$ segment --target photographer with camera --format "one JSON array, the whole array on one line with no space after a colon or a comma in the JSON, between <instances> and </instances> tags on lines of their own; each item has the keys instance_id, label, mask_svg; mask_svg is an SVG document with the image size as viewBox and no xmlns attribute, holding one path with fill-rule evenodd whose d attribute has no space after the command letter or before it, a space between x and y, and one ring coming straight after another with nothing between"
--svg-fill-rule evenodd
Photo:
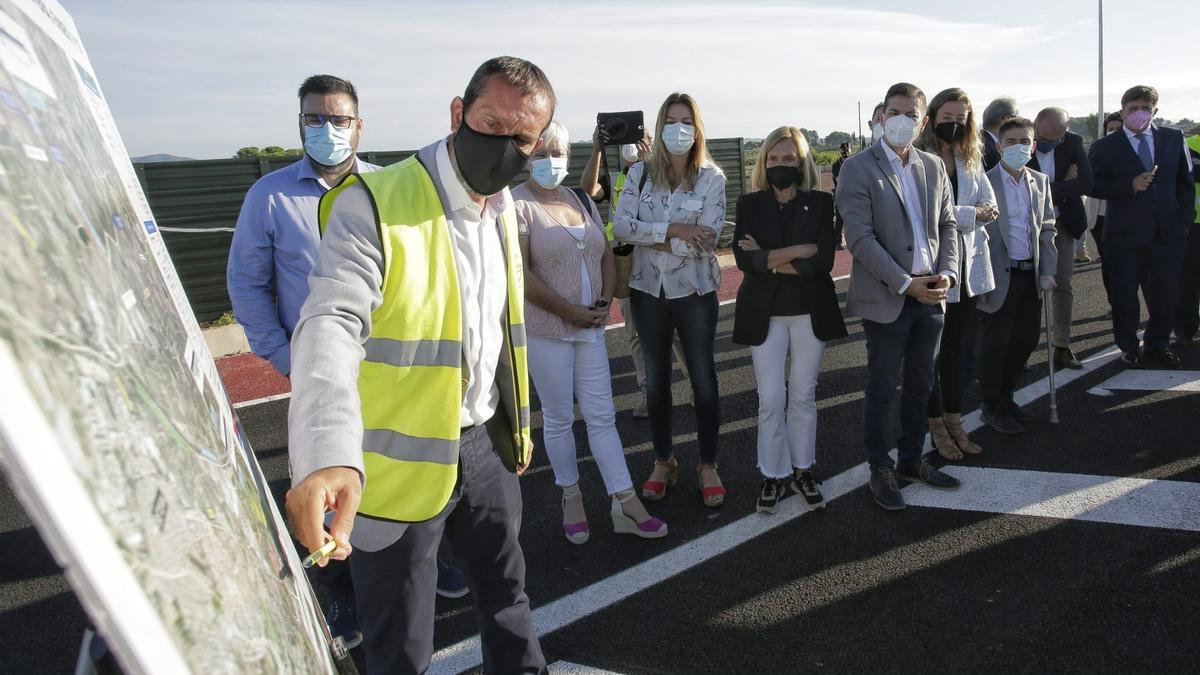
<instances>
[{"instance_id":1,"label":"photographer with camera","mask_svg":"<svg viewBox=\"0 0 1200 675\"><path fill-rule=\"evenodd\" d=\"M526 316L530 374L542 406L545 443L557 484L563 489L563 529L567 540L579 545L589 539L589 528L583 505L573 430L575 398L587 425L588 441L612 502L610 514L615 532L655 539L667 535L667 524L650 516L636 495L615 423L610 371L603 332L615 281L612 249L607 243L599 212L583 191L563 188L570 151L568 132L562 124L553 121L542 134L542 145L529 156L530 179L512 191L517 219L518 239L525 266Z\"/></svg>"},{"instance_id":2,"label":"photographer with camera","mask_svg":"<svg viewBox=\"0 0 1200 675\"><path fill-rule=\"evenodd\" d=\"M619 299L631 356L635 367L635 375L640 398L632 413L635 419L647 418L644 358L629 297L629 278L632 267L633 245L613 241L613 217L631 165L649 158L652 140L642 124L640 111L635 118L623 118L621 114L600 114L593 135L593 151L580 179L580 188L596 202L608 202L608 219L605 229L615 254L616 282L614 297ZM606 146L619 145L622 168L618 174L607 173ZM673 355L685 379L690 379L678 334L673 338ZM631 140L630 135L641 132L641 138L635 143L613 143L613 140ZM602 164L606 170L602 176L600 171Z\"/></svg>"},{"instance_id":3,"label":"photographer with camera","mask_svg":"<svg viewBox=\"0 0 1200 675\"><path fill-rule=\"evenodd\" d=\"M676 480L678 463L673 455L671 421L672 414L670 353L673 334L678 331L690 374L696 416L700 460L697 471L705 506L715 507L723 504L726 492L717 473L716 456L720 415L714 353L721 271L714 250L726 219L725 176L708 154L700 109L692 96L675 92L664 101L657 115L654 149L648 161L631 166L615 212L614 233L618 241L635 244L630 285L631 303L645 357L647 402L656 461L653 473L643 486L643 498L659 500Z\"/></svg>"}]
</instances>

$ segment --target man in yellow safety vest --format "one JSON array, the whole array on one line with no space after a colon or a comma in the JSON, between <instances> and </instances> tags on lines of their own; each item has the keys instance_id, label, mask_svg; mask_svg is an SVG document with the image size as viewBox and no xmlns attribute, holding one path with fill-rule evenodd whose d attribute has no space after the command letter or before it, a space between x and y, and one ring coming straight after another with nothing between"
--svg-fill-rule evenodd
<instances>
[{"instance_id":1,"label":"man in yellow safety vest","mask_svg":"<svg viewBox=\"0 0 1200 675\"><path fill-rule=\"evenodd\" d=\"M530 462L529 388L525 352L523 273L509 183L524 166L554 114L555 94L538 66L511 56L485 61L450 107L452 134L403 161L374 173L350 176L321 200L319 219L323 239L291 350L293 393L289 423L293 487L287 495L287 511L299 541L312 551L332 540L339 542L333 557L350 559L368 672L424 672L432 661L437 545L445 530L474 591L486 672L542 672L545 668L524 589L525 561L518 539L522 502L517 477ZM322 528L326 510L335 511L329 533Z\"/></svg>"}]
</instances>

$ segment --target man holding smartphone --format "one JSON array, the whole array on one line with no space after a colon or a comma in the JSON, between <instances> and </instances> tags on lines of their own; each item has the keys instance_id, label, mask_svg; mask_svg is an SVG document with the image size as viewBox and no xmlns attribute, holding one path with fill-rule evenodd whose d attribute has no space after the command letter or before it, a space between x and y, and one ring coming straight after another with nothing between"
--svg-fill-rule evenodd
<instances>
[{"instance_id":1,"label":"man holding smartphone","mask_svg":"<svg viewBox=\"0 0 1200 675\"><path fill-rule=\"evenodd\" d=\"M1092 196L1106 200L1103 242L1105 265L1109 279L1109 297L1112 308L1114 341L1123 352L1122 361L1130 368L1141 368L1147 358L1166 368L1180 368L1180 359L1168 346L1180 290L1180 273L1188 232L1195 217L1194 188L1191 165L1181 131L1153 124L1159 96L1156 88L1140 85L1128 89L1122 97L1123 130L1095 141L1088 152L1094 175ZM1140 345L1137 332L1140 321L1139 284L1144 275L1147 279L1148 324Z\"/></svg>"},{"instance_id":2,"label":"man holding smartphone","mask_svg":"<svg viewBox=\"0 0 1200 675\"><path fill-rule=\"evenodd\" d=\"M853 258L846 312L862 317L868 352L868 382L864 400L864 444L871 472L870 488L877 504L888 511L906 508L900 492L900 481L919 481L938 489L958 488L958 480L933 468L922 454L928 429L926 409L933 382L934 361L944 322L944 301L959 268L959 241L950 190L952 185L939 158L912 146L926 122L926 100L922 90L906 82L891 86L884 100L884 137L868 150L844 160L835 200L844 220L846 239ZM901 435L897 443L899 462L891 460L891 404L901 384Z\"/></svg>"}]
</instances>

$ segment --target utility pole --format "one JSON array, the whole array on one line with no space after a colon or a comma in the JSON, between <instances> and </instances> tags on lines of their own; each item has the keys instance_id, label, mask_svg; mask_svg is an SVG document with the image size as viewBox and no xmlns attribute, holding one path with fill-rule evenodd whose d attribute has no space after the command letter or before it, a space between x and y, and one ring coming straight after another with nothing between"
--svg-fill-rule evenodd
<instances>
[{"instance_id":1,"label":"utility pole","mask_svg":"<svg viewBox=\"0 0 1200 675\"><path fill-rule=\"evenodd\" d=\"M1103 59L1104 55L1103 38L1103 0L1098 0L1098 92L1097 139L1104 137L1105 126L1104 121L1105 114L1104 109L1104 70Z\"/></svg>"},{"instance_id":2,"label":"utility pole","mask_svg":"<svg viewBox=\"0 0 1200 675\"><path fill-rule=\"evenodd\" d=\"M865 140L862 134L862 124L861 105L861 101L858 101L858 139L860 143L860 149L865 148Z\"/></svg>"}]
</instances>

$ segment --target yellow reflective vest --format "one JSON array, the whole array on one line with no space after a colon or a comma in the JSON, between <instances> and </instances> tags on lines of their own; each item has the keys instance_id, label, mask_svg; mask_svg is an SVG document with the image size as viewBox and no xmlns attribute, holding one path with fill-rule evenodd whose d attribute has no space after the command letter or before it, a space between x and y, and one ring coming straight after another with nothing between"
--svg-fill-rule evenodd
<instances>
[{"instance_id":1,"label":"yellow reflective vest","mask_svg":"<svg viewBox=\"0 0 1200 675\"><path fill-rule=\"evenodd\" d=\"M370 518L416 523L436 516L445 507L457 481L461 408L469 375L463 364L463 331L457 268L436 165L436 144L399 163L371 173L353 174L321 198L318 221L323 234L338 195L351 185L362 184L374 204L383 257L382 303L371 314L371 329L357 381L362 410L365 481L359 514ZM515 212L510 197L496 224L507 264L506 330L496 375L501 404L486 430L508 470L529 464L531 449L526 340L523 316L523 267L517 239Z\"/></svg>"},{"instance_id":2,"label":"yellow reflective vest","mask_svg":"<svg viewBox=\"0 0 1200 675\"><path fill-rule=\"evenodd\" d=\"M1194 161L1200 157L1200 135L1193 135L1186 140L1189 150L1189 160ZM1196 223L1200 223L1200 181L1197 181L1195 189L1196 191L1196 199L1195 201L1197 214L1195 220ZM1193 166L1193 173L1195 171Z\"/></svg>"}]
</instances>

